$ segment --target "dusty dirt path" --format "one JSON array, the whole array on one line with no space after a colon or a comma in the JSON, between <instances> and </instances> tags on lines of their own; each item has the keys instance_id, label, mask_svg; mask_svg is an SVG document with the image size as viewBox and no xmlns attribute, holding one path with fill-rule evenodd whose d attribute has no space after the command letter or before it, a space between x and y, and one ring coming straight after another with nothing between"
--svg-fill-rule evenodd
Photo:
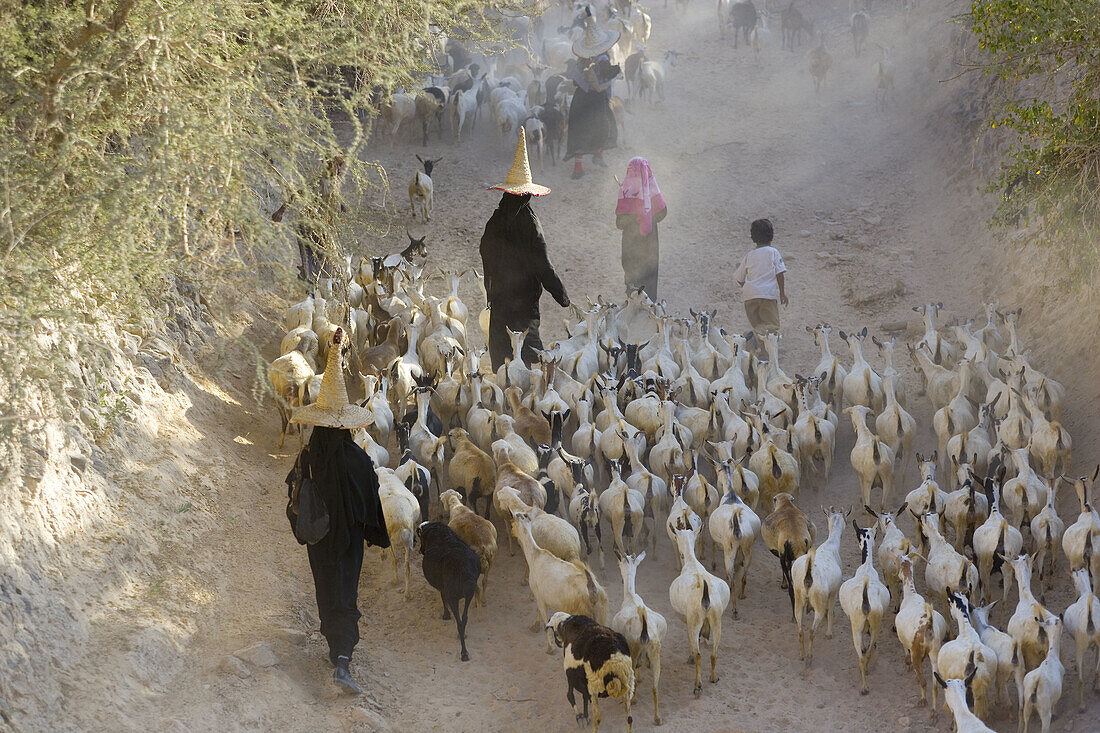
<instances>
[{"instance_id":1,"label":"dusty dirt path","mask_svg":"<svg viewBox=\"0 0 1100 733\"><path fill-rule=\"evenodd\" d=\"M756 67L748 50L734 51L718 37L709 1L684 18L656 7L651 48L682 52L663 104L635 104L628 118L627 146L609 155L612 168L573 182L565 165L537 170L536 177L555 191L537 204L556 265L574 300L620 297L622 287L612 177L634 153L649 157L671 208L662 233L661 294L673 312L717 308L719 324L738 330L747 327L731 272L747 246L748 223L759 215L772 217L787 264L791 308L784 310L783 364L789 373L810 368L817 359L803 325L827 321L846 330L908 320L914 303L943 300L949 314L971 317L987 290L977 260L990 246L979 198L951 183L961 163L948 159L928 116L946 109L951 90L926 69L929 57L949 34L927 30L947 15L941 2L926 2L907 41L890 15L876 15L871 40L890 41L897 59L897 90L885 115L875 112L871 92L871 56L855 59L846 34L846 2L812 11L830 35L834 63L825 92L815 97L802 51L779 51L778 27ZM438 597L415 570L407 602L392 584L389 560L368 549L361 586L362 638L353 667L367 694L358 699L336 698L317 626L306 554L293 540L283 514L283 482L292 453L273 451L278 422L272 405L253 403L245 373L223 388L239 405L207 396L186 416L202 434L198 448L227 462L216 529L194 540L191 553L165 567L170 593L190 593L189 619L161 618L193 631L184 647L145 652L124 629L103 628L93 640L104 650L102 670L125 677L125 694L99 700L94 669L77 676L65 709L86 728L145 728L156 722L178 730L277 729L513 731L535 726L566 731L573 727L559 657L543 654L543 636L527 630L536 613L522 578L522 558L502 552L493 568L488 609L474 614L469 633L470 664L459 663L453 622L439 620ZM860 697L858 667L842 612L833 639L818 641L813 669L804 670L775 560L758 544L739 620L726 617L718 669L723 679L694 700L683 626L669 607L668 586L676 572L672 549L662 535L657 555L640 569L639 592L670 620L660 697L667 730L948 730L950 717L933 726L889 624L884 626L870 696ZM496 197L480 189L505 174L511 156L483 131L461 148L433 142L430 154L447 156L435 174L437 220L427 227L434 266L478 267L477 242ZM855 503L859 495L847 458L853 439L845 419L830 485L802 496L805 506ZM382 146L376 153L390 168L399 203L418 148ZM228 654L258 642L268 642L279 659L273 666L225 666ZM272 322L242 319L237 327L274 356L280 334ZM642 672L634 718L638 730L651 729L649 674ZM622 589L613 560L597 572L617 609ZM548 298L544 305L544 338L556 334L561 311ZM1088 450L1095 440L1072 408L1067 423ZM1089 718L1072 711L1057 721L1061 730L1087 730ZM846 576L858 562L851 528L842 542ZM604 705L605 722L613 731L623 728L621 707ZM365 242L369 252L396 250L402 244L394 238ZM922 432L919 446L930 449L935 439ZM912 396L916 390L911 371L904 368Z\"/></svg>"}]
</instances>

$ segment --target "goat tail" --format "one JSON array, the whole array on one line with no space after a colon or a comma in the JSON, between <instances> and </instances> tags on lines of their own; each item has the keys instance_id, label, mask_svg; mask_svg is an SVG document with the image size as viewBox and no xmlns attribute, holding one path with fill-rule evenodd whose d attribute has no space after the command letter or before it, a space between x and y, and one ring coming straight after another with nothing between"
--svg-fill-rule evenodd
<instances>
[{"instance_id":1,"label":"goat tail","mask_svg":"<svg viewBox=\"0 0 1100 733\"><path fill-rule=\"evenodd\" d=\"M868 594L869 588L869 582L865 579L863 586L861 610L865 616L870 614L871 607Z\"/></svg>"},{"instance_id":2,"label":"goat tail","mask_svg":"<svg viewBox=\"0 0 1100 733\"><path fill-rule=\"evenodd\" d=\"M586 672L589 690L598 690L602 687L609 697L616 698L632 698L634 694L635 682L633 663L630 655L619 652L614 652L605 664L599 670L590 670L586 664Z\"/></svg>"},{"instance_id":3,"label":"goat tail","mask_svg":"<svg viewBox=\"0 0 1100 733\"><path fill-rule=\"evenodd\" d=\"M815 558L815 550L811 549L807 554L807 563L804 577L802 580L804 586L808 588L812 586L813 581L812 576L813 562Z\"/></svg>"},{"instance_id":4,"label":"goat tail","mask_svg":"<svg viewBox=\"0 0 1100 733\"><path fill-rule=\"evenodd\" d=\"M649 639L648 618L646 609L643 605L639 610L639 615L641 623L641 630L639 638L640 642L644 645L648 643Z\"/></svg>"},{"instance_id":5,"label":"goat tail","mask_svg":"<svg viewBox=\"0 0 1100 733\"><path fill-rule=\"evenodd\" d=\"M793 616L795 603L791 571L791 565L793 561L793 549L790 540L786 540L783 547L783 551L780 557L782 572L787 585L788 593Z\"/></svg>"},{"instance_id":6,"label":"goat tail","mask_svg":"<svg viewBox=\"0 0 1100 733\"><path fill-rule=\"evenodd\" d=\"M709 610L711 606L711 601L710 597L709 584L705 579L701 579L702 585L702 592L701 605L704 611Z\"/></svg>"}]
</instances>

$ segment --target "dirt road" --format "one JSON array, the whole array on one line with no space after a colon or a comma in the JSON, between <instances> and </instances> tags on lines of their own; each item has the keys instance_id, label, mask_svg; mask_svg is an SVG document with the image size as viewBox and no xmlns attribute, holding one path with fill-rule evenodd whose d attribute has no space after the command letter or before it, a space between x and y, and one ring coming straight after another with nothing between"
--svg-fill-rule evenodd
<instances>
[{"instance_id":1,"label":"dirt road","mask_svg":"<svg viewBox=\"0 0 1100 733\"><path fill-rule=\"evenodd\" d=\"M674 312L717 308L717 323L735 331L747 328L731 272L749 244L748 223L759 216L771 217L788 267L789 308L784 310L783 365L790 374L813 367L817 356L803 327L825 321L850 330L910 320L915 303L944 301L948 317L970 318L991 289L980 263L994 250L983 224L987 213L960 161L949 158L938 117L947 114L954 89L929 70L929 58L947 53L946 4L925 2L906 36L892 7L874 15L871 40L892 47L897 85L885 113L876 112L872 94L872 53L853 57L844 2L812 9L835 60L823 93L815 96L802 49L781 52L777 23L757 66L750 51L719 39L710 2L697 2L688 15L655 7L651 49L680 51L663 103L633 103L622 149L609 154L611 168L571 182L567 165L536 167L536 179L555 190L536 204L558 269L574 301L622 294L612 172L622 172L632 154L649 157L670 207L661 231L660 295ZM214 529L192 540L188 554L162 559L162 591L145 599L140 635L108 613L89 641L100 662L72 673L63 713L80 727L141 729L167 723L169 730L572 730L560 657L544 655L544 637L527 630L536 613L522 579L522 557L502 551L492 572L488 607L471 618L468 665L459 662L453 622L440 620L438 598L415 569L408 602L391 583L389 560L368 549L361 588L362 638L352 668L368 693L359 699L336 698L317 626L306 554L293 540L284 518L284 479L292 453L274 451L278 425L273 406L252 401L245 372L224 391L193 389L191 410L179 415L199 432L188 458L199 473L219 461ZM722 679L694 700L684 628L669 606L667 587L677 572L672 548L662 535L657 554L640 568L639 593L670 620L660 694L666 730L677 730L950 730L950 715L933 725L889 623L883 629L870 695L860 697L858 668L845 617L839 611L834 638L819 640L812 669L803 668L776 561L758 544L739 620L726 616L718 667ZM433 267L480 267L476 244L497 197L481 189L505 175L512 154L483 130L461 147L433 140L429 154L444 157L435 174L435 220L427 227ZM853 435L845 417L830 486L803 495L804 506L855 504L859 494L847 458ZM372 150L389 167L399 201L420 147ZM274 355L280 334L272 322L244 317L235 326ZM258 642L270 643L278 664L233 666L228 654ZM1095 455L1096 439L1072 406L1066 420L1083 456ZM648 672L642 671L634 720L637 731L652 728ZM622 587L613 559L597 571L617 609ZM1059 730L1088 730L1089 718L1064 701ZM548 297L544 302L544 338L556 335L561 312ZM850 526L842 542L846 576L859 561ZM920 403L921 449L934 446L927 407ZM604 705L607 729L623 729L621 707ZM370 252L397 250L403 243L394 239L365 242ZM916 383L907 364L899 365L914 396ZM1067 602L1061 593L1048 600L1059 611ZM999 730L1015 725L1003 717L992 722Z\"/></svg>"}]
</instances>

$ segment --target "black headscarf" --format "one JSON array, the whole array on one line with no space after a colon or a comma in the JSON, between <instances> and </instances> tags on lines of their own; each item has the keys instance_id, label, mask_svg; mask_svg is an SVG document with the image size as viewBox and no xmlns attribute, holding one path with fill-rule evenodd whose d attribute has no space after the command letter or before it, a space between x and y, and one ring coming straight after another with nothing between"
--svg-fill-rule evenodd
<instances>
[{"instance_id":1,"label":"black headscarf","mask_svg":"<svg viewBox=\"0 0 1100 733\"><path fill-rule=\"evenodd\" d=\"M379 487L378 478L371 458L353 440L351 431L345 429L315 426L309 444L303 451L300 459L312 476L313 488L324 502L330 519L329 533L319 544L335 555L341 555L352 541L363 541L381 547L389 547L390 542L378 493Z\"/></svg>"}]
</instances>

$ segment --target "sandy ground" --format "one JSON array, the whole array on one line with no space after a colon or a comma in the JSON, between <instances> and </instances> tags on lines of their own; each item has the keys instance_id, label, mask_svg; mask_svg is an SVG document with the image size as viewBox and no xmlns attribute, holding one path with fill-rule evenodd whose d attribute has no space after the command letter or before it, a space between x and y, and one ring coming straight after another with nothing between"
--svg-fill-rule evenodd
<instances>
[{"instance_id":1,"label":"sandy ground","mask_svg":"<svg viewBox=\"0 0 1100 733\"><path fill-rule=\"evenodd\" d=\"M622 276L614 221L615 183L632 154L649 157L670 207L663 225L660 293L673 312L717 308L719 325L739 330L747 327L731 271L748 246L748 222L770 216L787 263L791 306L784 310L783 366L788 373L812 368L817 356L803 326L825 321L850 330L912 320L911 305L943 300L948 317L972 317L984 297L995 293L986 264L997 252L983 224L988 207L942 137L953 88L928 63L946 52L945 4L929 1L905 37L892 10L875 14L871 40L891 45L897 62L896 90L885 114L874 111L870 54L855 59L846 30L847 4L832 2L809 11L827 31L835 61L823 93L814 95L803 52L780 51L778 27L756 66L749 51L719 39L710 3L697 3L688 17L655 7L652 49L680 51L663 104L635 103L627 119L626 145L608 155L612 167L571 182L567 165L536 167L536 178L555 190L536 204L559 272L574 300L622 297ZM70 671L63 716L87 729L512 731L573 729L559 657L544 654L544 636L528 631L536 610L522 581L522 557L502 552L492 570L488 608L471 614L468 664L459 663L454 623L440 620L438 597L415 568L407 602L393 584L388 558L368 549L361 586L362 638L352 667L367 693L359 699L337 698L317 624L308 563L286 524L284 483L293 453L275 451L278 421L273 405L252 400L250 367L241 367L219 389L195 379L189 393L193 472L219 465L215 527L159 561L162 583L147 596L140 625L106 613L88 641L91 663ZM676 572L673 549L662 535L657 559L646 559L638 581L640 594L669 619L660 696L666 729L716 731L951 730L949 714L932 721L888 622L884 626L869 696L860 696L857 661L842 612L833 639L820 639L811 670L798 661L797 638L775 560L758 544L739 620L726 615L718 665L721 680L694 700L684 627L669 607L668 587ZM480 189L504 176L512 155L483 129L460 147L433 139L427 152L445 159L436 169L435 221L409 225L428 234L433 267L480 266L476 244L497 197ZM853 434L845 418L829 487L803 493L802 503L814 515L820 505L857 503L859 493L847 458ZM399 204L419 148L410 144L372 150L391 171ZM234 327L274 357L281 334L271 321L242 314ZM279 661L271 666L226 667L228 654L258 642L270 644ZM1095 456L1096 439L1077 404L1069 404L1066 421L1082 457ZM1057 730L1094 731L1097 703L1080 715L1067 692ZM641 672L635 729L651 729L650 676ZM597 570L616 610L622 597L618 570L612 561ZM557 334L562 311L547 297L543 310L544 338ZM922 450L934 446L927 405L916 399ZM851 528L841 542L847 576L859 561ZM367 239L367 252L395 251L404 245L398 233L384 241ZM622 708L604 705L607 730L624 729ZM1064 589L1047 599L1057 611L1068 603ZM1003 713L991 722L1000 731L1014 726ZM109 700L97 692L102 679L111 679ZM901 364L913 396L917 386L912 371ZM1073 389L1073 376L1055 372Z\"/></svg>"}]
</instances>

